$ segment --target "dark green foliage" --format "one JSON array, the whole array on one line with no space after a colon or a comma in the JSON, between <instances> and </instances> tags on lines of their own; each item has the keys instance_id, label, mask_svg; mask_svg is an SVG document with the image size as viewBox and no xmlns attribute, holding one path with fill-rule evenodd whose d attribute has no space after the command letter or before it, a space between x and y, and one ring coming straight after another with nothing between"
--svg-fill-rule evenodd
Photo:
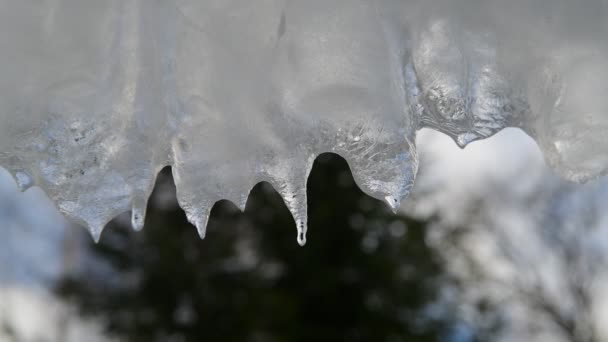
<instances>
[{"instance_id":1,"label":"dark green foliage","mask_svg":"<svg viewBox=\"0 0 608 342\"><path fill-rule=\"evenodd\" d=\"M96 259L108 261L116 272L101 273L92 269L65 280L58 289L61 294L76 301L84 312L104 316L108 321L108 330L127 341L434 341L445 337L451 322L448 318L429 309L437 299L443 275L439 257L425 243L426 223L391 213L386 205L363 194L354 183L346 162L333 154L318 157L309 180L309 233L306 247L298 247L294 221L280 198L268 184L259 184L253 189L244 215L228 202L219 202L213 209L206 240L201 240L176 204L157 206L161 201L151 201L144 231L136 234L118 220L106 228L100 244L91 246ZM159 177L156 193L172 186L169 170L164 170Z\"/></svg>"}]
</instances>

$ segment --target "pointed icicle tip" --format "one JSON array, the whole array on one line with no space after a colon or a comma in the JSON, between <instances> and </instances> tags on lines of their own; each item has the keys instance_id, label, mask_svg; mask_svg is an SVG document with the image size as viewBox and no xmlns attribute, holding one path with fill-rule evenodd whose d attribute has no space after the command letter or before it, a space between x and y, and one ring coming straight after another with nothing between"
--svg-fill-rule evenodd
<instances>
[{"instance_id":1,"label":"pointed icicle tip","mask_svg":"<svg viewBox=\"0 0 608 342\"><path fill-rule=\"evenodd\" d=\"M397 214L398 210L400 207L401 199L397 197L393 196L386 196L385 199L386 202L389 206L394 214Z\"/></svg>"},{"instance_id":2,"label":"pointed icicle tip","mask_svg":"<svg viewBox=\"0 0 608 342\"><path fill-rule=\"evenodd\" d=\"M132 229L136 231L140 231L143 229L145 222L145 217L146 213L144 208L137 207L133 207L132 209L131 216L131 221Z\"/></svg>"},{"instance_id":3,"label":"pointed icicle tip","mask_svg":"<svg viewBox=\"0 0 608 342\"><path fill-rule=\"evenodd\" d=\"M306 182L306 178L302 177L303 181L298 182L294 181L288 181L284 183L278 183L280 186L273 186L278 190L288 209L291 213L296 223L298 233L297 234L297 241L300 246L304 246L306 243L307 219L307 205Z\"/></svg>"},{"instance_id":4,"label":"pointed icicle tip","mask_svg":"<svg viewBox=\"0 0 608 342\"><path fill-rule=\"evenodd\" d=\"M298 196L284 197L286 200L287 206L293 217L296 223L297 231L297 241L300 246L305 246L307 239L306 240L307 226L307 202L306 195L302 194L300 199Z\"/></svg>"},{"instance_id":5,"label":"pointed icicle tip","mask_svg":"<svg viewBox=\"0 0 608 342\"><path fill-rule=\"evenodd\" d=\"M137 192L134 196L132 200L131 221L132 229L136 231L141 231L143 228L145 223L145 219L147 208L147 200L149 196L146 195L142 192Z\"/></svg>"},{"instance_id":6,"label":"pointed icicle tip","mask_svg":"<svg viewBox=\"0 0 608 342\"><path fill-rule=\"evenodd\" d=\"M26 172L22 171L18 171L15 173L15 177L17 184L17 185L20 191L23 192L27 190L33 186L34 184L33 178Z\"/></svg>"},{"instance_id":7,"label":"pointed icicle tip","mask_svg":"<svg viewBox=\"0 0 608 342\"><path fill-rule=\"evenodd\" d=\"M187 217L189 222L193 224L196 228L199 236L201 239L205 238L209 218L211 209L210 210L210 206L206 206L201 209L191 212L187 212Z\"/></svg>"},{"instance_id":8,"label":"pointed icicle tip","mask_svg":"<svg viewBox=\"0 0 608 342\"><path fill-rule=\"evenodd\" d=\"M306 237L307 231L307 223L302 220L296 220L297 230L297 241L299 245L303 247L306 244L307 240L307 235Z\"/></svg>"},{"instance_id":9,"label":"pointed icicle tip","mask_svg":"<svg viewBox=\"0 0 608 342\"><path fill-rule=\"evenodd\" d=\"M245 212L246 206L248 199L248 195L243 195L240 199L238 203L237 204L238 208L242 211L240 212Z\"/></svg>"},{"instance_id":10,"label":"pointed icicle tip","mask_svg":"<svg viewBox=\"0 0 608 342\"><path fill-rule=\"evenodd\" d=\"M199 236L201 240L204 240L206 236L207 225L207 221L202 221L194 223L195 226L197 230Z\"/></svg>"},{"instance_id":11,"label":"pointed icicle tip","mask_svg":"<svg viewBox=\"0 0 608 342\"><path fill-rule=\"evenodd\" d=\"M94 242L97 244L99 243L104 227L103 225L95 225L93 226L89 226L87 230L88 230Z\"/></svg>"}]
</instances>

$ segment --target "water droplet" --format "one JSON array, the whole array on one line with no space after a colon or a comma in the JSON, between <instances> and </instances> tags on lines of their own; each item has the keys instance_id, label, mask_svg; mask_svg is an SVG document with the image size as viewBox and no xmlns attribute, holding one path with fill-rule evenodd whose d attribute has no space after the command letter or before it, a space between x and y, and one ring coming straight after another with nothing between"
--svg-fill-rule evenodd
<instances>
[{"instance_id":1,"label":"water droplet","mask_svg":"<svg viewBox=\"0 0 608 342\"><path fill-rule=\"evenodd\" d=\"M313 159L311 157L305 168L306 173L300 173L283 177L272 182L274 188L278 191L292 215L296 223L298 233L297 237L298 243L302 246L306 243L307 219L307 201L306 184L308 175L312 166Z\"/></svg>"},{"instance_id":2,"label":"water droplet","mask_svg":"<svg viewBox=\"0 0 608 342\"><path fill-rule=\"evenodd\" d=\"M34 182L31 176L26 172L22 171L19 171L15 173L15 176L17 184L17 185L20 191L25 191L30 188L34 185Z\"/></svg>"},{"instance_id":3,"label":"water droplet","mask_svg":"<svg viewBox=\"0 0 608 342\"><path fill-rule=\"evenodd\" d=\"M286 204L296 222L297 229L298 233L298 243L302 246L306 243L307 219L307 201L304 189L304 194L299 198L296 196L285 196L284 192L282 194Z\"/></svg>"},{"instance_id":4,"label":"water droplet","mask_svg":"<svg viewBox=\"0 0 608 342\"><path fill-rule=\"evenodd\" d=\"M284 197L286 203L288 208L292 214L296 222L297 229L298 233L298 243L302 246L306 243L307 221L307 209L306 196L302 195L300 199L295 196L289 197Z\"/></svg>"}]
</instances>

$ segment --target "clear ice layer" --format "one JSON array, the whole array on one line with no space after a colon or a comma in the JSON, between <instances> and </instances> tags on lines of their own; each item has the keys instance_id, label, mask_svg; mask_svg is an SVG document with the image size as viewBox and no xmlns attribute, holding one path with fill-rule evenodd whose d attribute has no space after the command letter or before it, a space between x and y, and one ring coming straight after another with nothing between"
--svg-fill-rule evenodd
<instances>
[{"instance_id":1,"label":"clear ice layer","mask_svg":"<svg viewBox=\"0 0 608 342\"><path fill-rule=\"evenodd\" d=\"M416 131L427 126L451 136L460 147L490 136L506 127L519 127L536 140L550 165L569 180L584 181L607 173L608 159L608 0L375 0L103 0L0 0L0 164L14 175L21 189L39 185L66 216L87 226L97 239L107 221L130 209L135 229L143 227L146 205L160 168L172 166L180 204L203 237L210 209L217 200L229 199L242 208L253 185L266 180L282 195L297 224L299 243L304 244L307 223L306 182L315 157L329 151L346 158L361 189L396 209L412 187L417 170Z\"/></svg>"}]
</instances>

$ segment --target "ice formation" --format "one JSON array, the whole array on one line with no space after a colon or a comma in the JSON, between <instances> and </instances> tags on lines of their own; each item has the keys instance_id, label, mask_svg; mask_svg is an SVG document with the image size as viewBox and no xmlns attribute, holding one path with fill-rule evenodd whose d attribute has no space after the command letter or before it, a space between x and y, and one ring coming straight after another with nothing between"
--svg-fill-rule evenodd
<instances>
[{"instance_id":1,"label":"ice formation","mask_svg":"<svg viewBox=\"0 0 608 342\"><path fill-rule=\"evenodd\" d=\"M134 229L143 227L146 203L160 168L171 164L180 204L203 237L210 209L216 200L227 199L243 207L250 189L259 181L269 181L282 196L297 222L299 243L306 242L306 179L316 156L327 151L339 154L348 161L358 185L370 195L387 201L395 209L411 188L417 171L415 132L425 126L447 133L462 147L475 140L487 137L508 126L521 128L537 141L550 165L568 179L582 181L605 174L608 167L608 29L608 0L285 0L104 0L0 0L0 165L12 173L22 189L39 185L68 217L86 225L97 239L104 225L117 214L131 209Z\"/></svg>"}]
</instances>

